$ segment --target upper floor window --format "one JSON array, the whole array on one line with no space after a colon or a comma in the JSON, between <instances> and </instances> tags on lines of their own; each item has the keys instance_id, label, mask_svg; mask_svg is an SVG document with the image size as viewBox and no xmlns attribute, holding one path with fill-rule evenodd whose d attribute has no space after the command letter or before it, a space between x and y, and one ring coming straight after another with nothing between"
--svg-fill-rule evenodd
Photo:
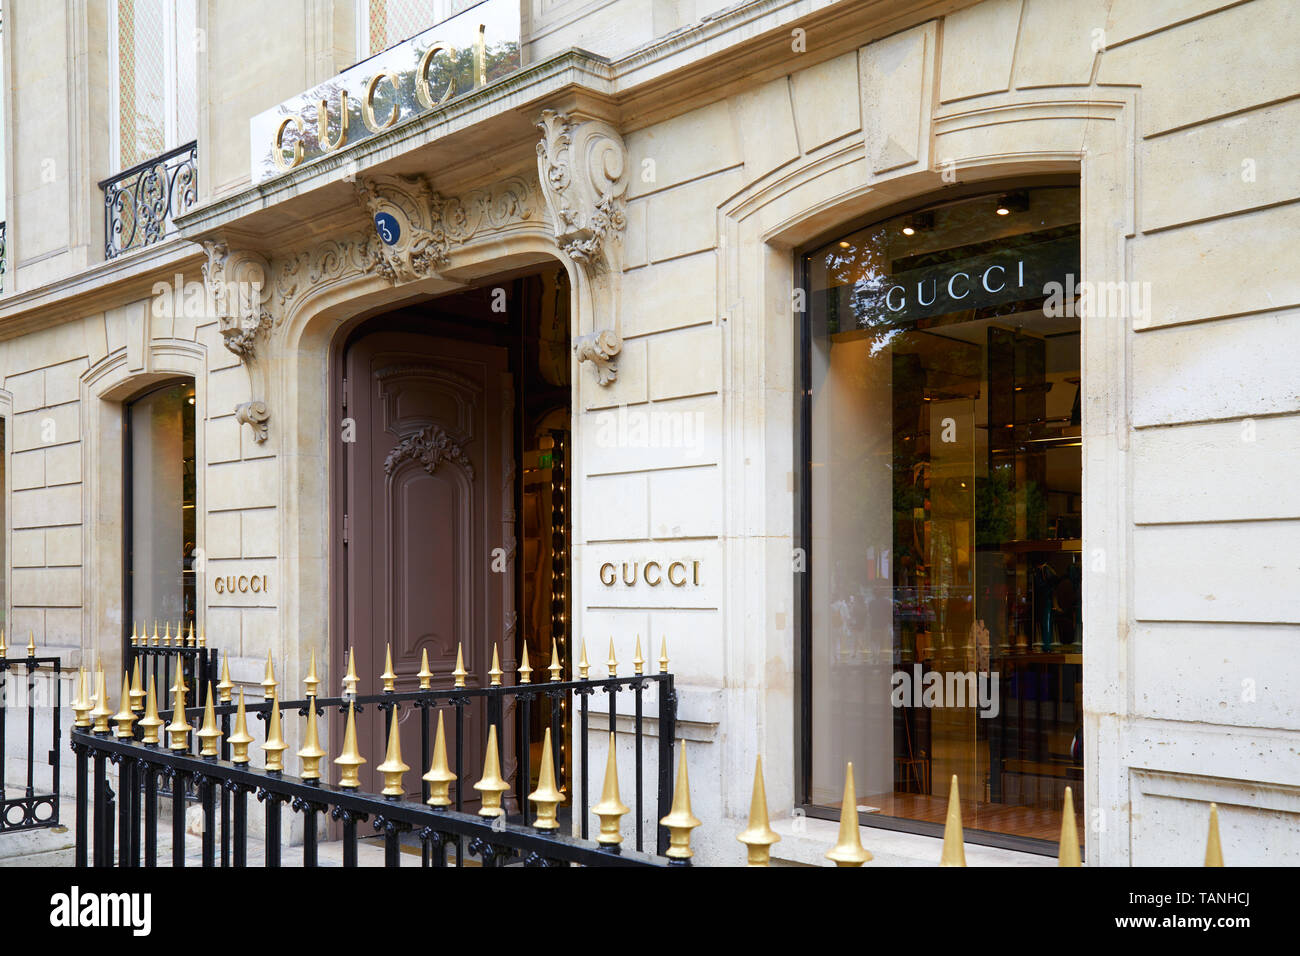
<instances>
[{"instance_id":1,"label":"upper floor window","mask_svg":"<svg viewBox=\"0 0 1300 956\"><path fill-rule=\"evenodd\" d=\"M114 89L115 107L112 113L112 150L118 169L125 170L196 139L197 109L196 83L199 36L196 26L195 0L114 0L110 24L110 69L117 79Z\"/></svg>"},{"instance_id":2,"label":"upper floor window","mask_svg":"<svg viewBox=\"0 0 1300 956\"><path fill-rule=\"evenodd\" d=\"M478 0L393 0L358 0L358 58L363 59L395 45L476 4Z\"/></svg>"}]
</instances>

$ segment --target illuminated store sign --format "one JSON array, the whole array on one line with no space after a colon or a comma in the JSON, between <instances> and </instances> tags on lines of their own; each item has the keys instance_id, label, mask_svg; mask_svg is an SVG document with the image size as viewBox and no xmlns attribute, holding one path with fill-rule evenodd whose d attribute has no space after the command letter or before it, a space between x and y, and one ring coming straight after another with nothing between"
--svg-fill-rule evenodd
<instances>
[{"instance_id":1,"label":"illuminated store sign","mask_svg":"<svg viewBox=\"0 0 1300 956\"><path fill-rule=\"evenodd\" d=\"M888 275L876 275L860 280L852 290L855 310L865 325L891 324L1036 299L1045 295L1048 282L1060 282L1078 271L1079 244L1076 236L1001 249L937 265L916 267Z\"/></svg>"},{"instance_id":2,"label":"illuminated store sign","mask_svg":"<svg viewBox=\"0 0 1300 956\"><path fill-rule=\"evenodd\" d=\"M340 73L335 77L251 119L251 178L257 184L388 130L405 121L443 106L458 96L520 68L520 6L507 0L487 0Z\"/></svg>"}]
</instances>

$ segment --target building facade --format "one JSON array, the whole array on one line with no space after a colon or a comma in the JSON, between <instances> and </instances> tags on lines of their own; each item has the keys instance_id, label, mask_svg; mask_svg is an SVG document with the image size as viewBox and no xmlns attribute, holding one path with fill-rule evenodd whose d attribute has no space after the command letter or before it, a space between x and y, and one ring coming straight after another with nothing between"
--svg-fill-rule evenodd
<instances>
[{"instance_id":1,"label":"building facade","mask_svg":"<svg viewBox=\"0 0 1300 956\"><path fill-rule=\"evenodd\" d=\"M390 645L401 680L413 682L423 653L444 682L461 656L470 681L487 681L497 647L502 670L565 664L671 660L704 862L733 862L759 756L785 860L817 863L843 807L846 761L865 842L882 863L934 860L951 778L960 781L973 862L1047 863L1070 785L1090 865L1195 863L1209 803L1218 803L1229 862L1291 864L1300 803L1300 667L1290 649L1300 631L1299 495L1288 475L1300 431L1300 286L1292 269L1300 215L1300 12L1283 0L896 0L514 0L21 3L6 4L3 33L6 262L0 309L0 420L4 423L5 628L74 666L96 660L116 674L132 631L193 626L225 655L236 683L256 686L269 656L282 680L299 681L314 657L333 688L352 650L364 681L376 681ZM627 724L595 715L590 745L596 767L611 728L628 760Z\"/></svg>"}]
</instances>

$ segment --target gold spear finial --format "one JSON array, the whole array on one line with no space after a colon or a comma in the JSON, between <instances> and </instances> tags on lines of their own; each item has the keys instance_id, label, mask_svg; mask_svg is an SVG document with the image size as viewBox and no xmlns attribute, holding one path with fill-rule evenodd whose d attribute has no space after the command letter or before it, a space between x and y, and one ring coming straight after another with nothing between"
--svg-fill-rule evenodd
<instances>
[{"instance_id":1,"label":"gold spear finial","mask_svg":"<svg viewBox=\"0 0 1300 956\"><path fill-rule=\"evenodd\" d=\"M644 662L642 656L641 639L638 633L636 637L635 651L633 660L634 672L635 675L642 675Z\"/></svg>"},{"instance_id":2,"label":"gold spear finial","mask_svg":"<svg viewBox=\"0 0 1300 956\"><path fill-rule=\"evenodd\" d=\"M393 670L391 648L391 643L386 643L386 650L385 671L380 675L383 682L383 692L391 692L395 691L395 685L396 675Z\"/></svg>"},{"instance_id":3,"label":"gold spear finial","mask_svg":"<svg viewBox=\"0 0 1300 956\"><path fill-rule=\"evenodd\" d=\"M260 683L263 689L264 699L270 699L276 694L278 686L278 682L275 677L274 667L272 657L272 653L269 649L266 664L264 678Z\"/></svg>"},{"instance_id":4,"label":"gold spear finial","mask_svg":"<svg viewBox=\"0 0 1300 956\"><path fill-rule=\"evenodd\" d=\"M196 647L196 637L193 623L191 623L187 639L187 647Z\"/></svg>"},{"instance_id":5,"label":"gold spear finial","mask_svg":"<svg viewBox=\"0 0 1300 956\"><path fill-rule=\"evenodd\" d=\"M498 648L495 642L493 648L492 664L489 671L490 683L491 686L500 686L502 682L501 679L503 673L499 665Z\"/></svg>"},{"instance_id":6,"label":"gold spear finial","mask_svg":"<svg viewBox=\"0 0 1300 956\"><path fill-rule=\"evenodd\" d=\"M228 657L222 657L222 669L219 682L216 686L219 701L223 703L231 702L234 685L230 678L228 662Z\"/></svg>"},{"instance_id":7,"label":"gold spear finial","mask_svg":"<svg viewBox=\"0 0 1300 956\"><path fill-rule=\"evenodd\" d=\"M29 630L29 640L26 649L27 658L34 658L36 655L36 649L34 639L34 632Z\"/></svg>"},{"instance_id":8,"label":"gold spear finial","mask_svg":"<svg viewBox=\"0 0 1300 956\"><path fill-rule=\"evenodd\" d=\"M166 730L171 739L170 749L180 751L189 749L188 736L193 728L188 724L185 713L186 703L186 688L184 682L179 676L174 686L173 710L171 722L167 725Z\"/></svg>"},{"instance_id":9,"label":"gold spear finial","mask_svg":"<svg viewBox=\"0 0 1300 956\"><path fill-rule=\"evenodd\" d=\"M455 688L464 688L466 685L467 672L464 667L463 658L463 644L458 643L456 665L453 674Z\"/></svg>"},{"instance_id":10,"label":"gold spear finial","mask_svg":"<svg viewBox=\"0 0 1300 956\"><path fill-rule=\"evenodd\" d=\"M216 723L214 707L214 687L209 680L202 724L197 734L200 742L200 756L214 760L219 754L218 748L222 734Z\"/></svg>"},{"instance_id":11,"label":"gold spear finial","mask_svg":"<svg viewBox=\"0 0 1300 956\"><path fill-rule=\"evenodd\" d=\"M457 779L455 774L450 771L448 764L445 737L443 714L439 711L435 742L430 769L421 779L430 783L430 796L426 803L435 807L449 806L452 802L449 795L450 784Z\"/></svg>"},{"instance_id":12,"label":"gold spear finial","mask_svg":"<svg viewBox=\"0 0 1300 956\"><path fill-rule=\"evenodd\" d=\"M184 678L184 671L183 666L178 666L173 684L167 691L174 696L178 683L188 695L188 684Z\"/></svg>"},{"instance_id":13,"label":"gold spear finial","mask_svg":"<svg viewBox=\"0 0 1300 956\"><path fill-rule=\"evenodd\" d=\"M133 629L130 638L130 645L133 647L138 646L138 622L133 622ZM3 641L0 637L0 647L3 647Z\"/></svg>"},{"instance_id":14,"label":"gold spear finial","mask_svg":"<svg viewBox=\"0 0 1300 956\"><path fill-rule=\"evenodd\" d=\"M157 629L157 622L155 619L151 643L153 647L154 646L159 646L159 635Z\"/></svg>"},{"instance_id":15,"label":"gold spear finial","mask_svg":"<svg viewBox=\"0 0 1300 956\"><path fill-rule=\"evenodd\" d=\"M762 766L762 759L760 755L756 760L754 781L748 825L736 838L748 847L748 865L759 867L768 866L770 862L770 846L782 838L770 826Z\"/></svg>"},{"instance_id":16,"label":"gold spear finial","mask_svg":"<svg viewBox=\"0 0 1300 956\"><path fill-rule=\"evenodd\" d=\"M550 727L544 731L544 740L537 788L527 798L536 805L537 813L533 826L538 829L553 830L559 827L557 812L558 805L564 800L564 796L556 786Z\"/></svg>"},{"instance_id":17,"label":"gold spear finial","mask_svg":"<svg viewBox=\"0 0 1300 956\"><path fill-rule=\"evenodd\" d=\"M1062 821L1059 840L1058 867L1081 867L1081 862L1071 787L1066 786L1064 796Z\"/></svg>"},{"instance_id":18,"label":"gold spear finial","mask_svg":"<svg viewBox=\"0 0 1300 956\"><path fill-rule=\"evenodd\" d=\"M359 752L355 720L354 703L349 702L349 706L342 752L332 761L341 768L338 787L353 789L360 787L359 767L367 761Z\"/></svg>"},{"instance_id":19,"label":"gold spear finial","mask_svg":"<svg viewBox=\"0 0 1300 956\"><path fill-rule=\"evenodd\" d=\"M5 638L5 632L3 628L0 628L0 658L7 657L8 650Z\"/></svg>"},{"instance_id":20,"label":"gold spear finial","mask_svg":"<svg viewBox=\"0 0 1300 956\"><path fill-rule=\"evenodd\" d=\"M582 642L581 656L578 667L580 679L585 680L588 678L588 673L590 666L588 661L585 637Z\"/></svg>"},{"instance_id":21,"label":"gold spear finial","mask_svg":"<svg viewBox=\"0 0 1300 956\"><path fill-rule=\"evenodd\" d=\"M160 745L160 730L164 723L159 716L157 704L157 699L153 675L149 676L146 699L145 714L138 722L142 733L142 742L146 745Z\"/></svg>"},{"instance_id":22,"label":"gold spear finial","mask_svg":"<svg viewBox=\"0 0 1300 956\"><path fill-rule=\"evenodd\" d=\"M484 760L484 769L482 778L472 786L481 793L481 806L478 812L480 816L493 817L505 815L501 805L503 793L509 789L509 784L501 777L496 725L492 724L489 728L488 742Z\"/></svg>"},{"instance_id":23,"label":"gold spear finial","mask_svg":"<svg viewBox=\"0 0 1300 956\"><path fill-rule=\"evenodd\" d=\"M617 846L623 839L621 831L620 820L622 816L629 812L629 808L621 801L617 767L615 735L612 731L609 735L608 753L601 800L591 810L601 820L597 839L598 843L608 846Z\"/></svg>"},{"instance_id":24,"label":"gold spear finial","mask_svg":"<svg viewBox=\"0 0 1300 956\"><path fill-rule=\"evenodd\" d=\"M303 681L307 698L316 698L320 682L317 672L316 656L314 649L310 653L309 666L309 670L304 682Z\"/></svg>"},{"instance_id":25,"label":"gold spear finial","mask_svg":"<svg viewBox=\"0 0 1300 956\"><path fill-rule=\"evenodd\" d=\"M199 635L197 639L197 646L200 648L206 648L206 638L205 633L201 628Z\"/></svg>"},{"instance_id":26,"label":"gold spear finial","mask_svg":"<svg viewBox=\"0 0 1300 956\"><path fill-rule=\"evenodd\" d=\"M957 774L952 774L940 866L943 867L963 867L967 865L964 852L964 842Z\"/></svg>"},{"instance_id":27,"label":"gold spear finial","mask_svg":"<svg viewBox=\"0 0 1300 956\"><path fill-rule=\"evenodd\" d=\"M308 704L304 742L297 755L301 762L301 768L300 777L305 780L317 781L321 779L320 763L327 754L320 746L316 709L314 698Z\"/></svg>"},{"instance_id":28,"label":"gold spear finial","mask_svg":"<svg viewBox=\"0 0 1300 956\"><path fill-rule=\"evenodd\" d=\"M96 689L95 704L90 714L93 721L93 733L110 733L109 721L113 712L108 705L108 699L105 674L101 666L97 668L96 677Z\"/></svg>"},{"instance_id":29,"label":"gold spear finial","mask_svg":"<svg viewBox=\"0 0 1300 956\"><path fill-rule=\"evenodd\" d=\"M121 706L118 712L111 718L117 725L115 736L119 738L131 738L133 734L133 725L136 719L136 715L131 708L131 699L129 675L124 670L121 697Z\"/></svg>"},{"instance_id":30,"label":"gold spear finial","mask_svg":"<svg viewBox=\"0 0 1300 956\"><path fill-rule=\"evenodd\" d=\"M165 633L163 641L163 646L171 646L170 623L168 620L165 624Z\"/></svg>"},{"instance_id":31,"label":"gold spear finial","mask_svg":"<svg viewBox=\"0 0 1300 956\"><path fill-rule=\"evenodd\" d=\"M529 664L528 650L526 642L522 648L521 663L518 668L519 680L519 684L527 684L531 683L531 674L533 670Z\"/></svg>"},{"instance_id":32,"label":"gold spear finial","mask_svg":"<svg viewBox=\"0 0 1300 956\"><path fill-rule=\"evenodd\" d=\"M431 681L433 674L429 667L427 647L422 649L421 656L421 668L417 675L419 682L419 689L426 690L431 689Z\"/></svg>"},{"instance_id":33,"label":"gold spear finial","mask_svg":"<svg viewBox=\"0 0 1300 956\"><path fill-rule=\"evenodd\" d=\"M863 847L860 839L855 781L852 762L847 762L837 843L824 855L838 867L859 867L872 859L872 854Z\"/></svg>"},{"instance_id":34,"label":"gold spear finial","mask_svg":"<svg viewBox=\"0 0 1300 956\"><path fill-rule=\"evenodd\" d=\"M617 676L617 671L618 663L615 657L615 651L613 639L611 635L609 646L609 660L607 661L608 677L612 678Z\"/></svg>"},{"instance_id":35,"label":"gold spear finial","mask_svg":"<svg viewBox=\"0 0 1300 956\"><path fill-rule=\"evenodd\" d=\"M278 688L272 688L271 708L266 739L262 745L262 749L266 753L265 770L269 772L278 773L283 771L283 752L288 748L282 734L282 723L278 695Z\"/></svg>"},{"instance_id":36,"label":"gold spear finial","mask_svg":"<svg viewBox=\"0 0 1300 956\"><path fill-rule=\"evenodd\" d=\"M669 659L666 649L666 635L661 640L661 653L658 662L660 673L666 673L668 669Z\"/></svg>"},{"instance_id":37,"label":"gold spear finial","mask_svg":"<svg viewBox=\"0 0 1300 956\"><path fill-rule=\"evenodd\" d=\"M239 694L239 698L234 729L228 739L231 749L231 762L235 764L247 764L250 760L248 750L254 739L248 731L244 692L241 687Z\"/></svg>"},{"instance_id":38,"label":"gold spear finial","mask_svg":"<svg viewBox=\"0 0 1300 956\"><path fill-rule=\"evenodd\" d=\"M550 680L557 683L561 680L563 669L559 659L557 642L553 639L552 646L552 655L550 664L547 668L550 674Z\"/></svg>"},{"instance_id":39,"label":"gold spear finial","mask_svg":"<svg viewBox=\"0 0 1300 956\"><path fill-rule=\"evenodd\" d=\"M356 673L355 664L354 649L349 646L347 670L342 680L344 696L350 698L356 696L359 679Z\"/></svg>"},{"instance_id":40,"label":"gold spear finial","mask_svg":"<svg viewBox=\"0 0 1300 956\"><path fill-rule=\"evenodd\" d=\"M385 760L376 768L384 776L384 786L380 794L391 800L398 800L405 792L402 786L403 775L411 768L401 759L400 730L396 708L394 708L389 724L389 729Z\"/></svg>"},{"instance_id":41,"label":"gold spear finial","mask_svg":"<svg viewBox=\"0 0 1300 956\"><path fill-rule=\"evenodd\" d=\"M130 693L131 711L138 713L143 710L145 693L142 685L140 661L138 655L134 660Z\"/></svg>"},{"instance_id":42,"label":"gold spear finial","mask_svg":"<svg viewBox=\"0 0 1300 956\"><path fill-rule=\"evenodd\" d=\"M685 741L680 741L681 751L673 801L670 813L659 822L670 830L670 846L665 855L674 859L688 859L694 854L690 847L691 830L700 825L701 821L692 815L687 767Z\"/></svg>"},{"instance_id":43,"label":"gold spear finial","mask_svg":"<svg viewBox=\"0 0 1300 956\"><path fill-rule=\"evenodd\" d=\"M1204 866L1209 867L1224 867L1224 863L1219 830L1217 803L1211 803L1209 813L1209 826Z\"/></svg>"},{"instance_id":44,"label":"gold spear finial","mask_svg":"<svg viewBox=\"0 0 1300 956\"><path fill-rule=\"evenodd\" d=\"M81 667L79 671L78 692L71 705L75 715L74 725L78 727L90 727L92 723L90 716L94 703L90 696L90 678L86 667Z\"/></svg>"}]
</instances>

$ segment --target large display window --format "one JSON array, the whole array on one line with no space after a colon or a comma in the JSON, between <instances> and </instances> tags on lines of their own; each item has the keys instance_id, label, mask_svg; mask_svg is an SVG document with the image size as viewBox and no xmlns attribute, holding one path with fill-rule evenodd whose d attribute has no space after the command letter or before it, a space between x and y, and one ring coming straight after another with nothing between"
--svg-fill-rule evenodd
<instances>
[{"instance_id":1,"label":"large display window","mask_svg":"<svg viewBox=\"0 0 1300 956\"><path fill-rule=\"evenodd\" d=\"M839 816L846 761L854 762L860 822L930 832L942 829L951 776L958 777L968 838L1011 846L1057 839L1064 788L1073 786L1077 811L1082 814L1082 502L1080 324L1074 295L1079 271L1079 190L1073 187L1042 186L966 196L886 219L829 242L804 256L807 303L803 331L801 533L807 567L801 572L803 797L810 810Z\"/></svg>"},{"instance_id":2,"label":"large display window","mask_svg":"<svg viewBox=\"0 0 1300 956\"><path fill-rule=\"evenodd\" d=\"M195 624L197 599L195 575L196 511L195 395L193 382L185 381L165 385L136 398L126 406L125 478L126 506L126 599L128 632L138 626L146 633L188 630Z\"/></svg>"}]
</instances>

